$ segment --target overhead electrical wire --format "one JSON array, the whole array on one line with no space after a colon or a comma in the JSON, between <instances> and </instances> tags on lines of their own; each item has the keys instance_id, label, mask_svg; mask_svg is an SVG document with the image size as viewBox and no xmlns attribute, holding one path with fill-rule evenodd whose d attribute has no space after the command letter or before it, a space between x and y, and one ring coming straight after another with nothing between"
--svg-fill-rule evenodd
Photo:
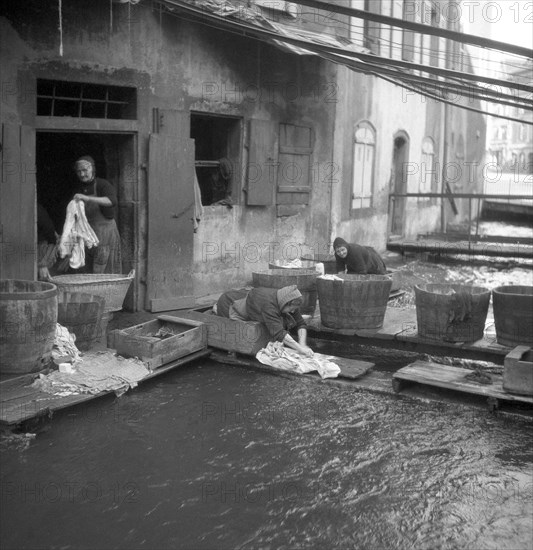
<instances>
[{"instance_id":1,"label":"overhead electrical wire","mask_svg":"<svg viewBox=\"0 0 533 550\"><path fill-rule=\"evenodd\" d=\"M457 42L456 38L459 36L461 46L468 45L472 48L481 48L486 50L488 44L494 49L498 46L498 51L502 51L517 58L526 55L530 60L533 56L531 49L517 47L521 54L516 53L517 48L513 45L495 41L473 35L441 29L448 41ZM359 25L332 17L332 13L342 13L349 12L352 8L342 8L334 4L313 1L307 2L294 2L294 3L304 5L326 4L330 10L327 16L327 20L336 22L353 37L354 33L353 28L358 29L358 38L363 41L366 37L363 23ZM359 10L354 10L364 16L355 18L362 21L384 18L394 20L394 25L387 24L383 26L390 28L392 38L392 27L394 26L402 30L407 30L407 27L417 27L421 29L420 34L437 35L431 30L438 27L433 27L428 25L406 21ZM472 51L468 51L472 68L479 71L486 70L486 66L490 64L502 65L502 61L476 55ZM430 47L414 46L409 49L420 57L423 53L436 54L441 61L446 61L451 53L441 50L434 50ZM400 50L405 46L403 44L381 37L372 36L380 46L384 44L390 49L395 46ZM318 13L311 11L300 11L297 16L307 23L312 21L302 16L312 16L315 20ZM523 69L523 64L514 64L507 58L504 63L510 68ZM501 71L502 76L508 76L511 70ZM477 65L476 61L482 62L483 66ZM333 37L335 35L324 33ZM354 18L350 16L350 21Z\"/></svg>"},{"instance_id":2,"label":"overhead electrical wire","mask_svg":"<svg viewBox=\"0 0 533 550\"><path fill-rule=\"evenodd\" d=\"M325 2L321 0L291 0L292 3L309 7L312 7L325 12L336 13L344 15L413 31L418 33L434 35L453 40L465 44L470 44L477 45L482 47L515 54L531 59L533 59L533 53L531 49L520 46L461 32L415 22L375 13L368 11L344 6L331 2Z\"/></svg>"},{"instance_id":3,"label":"overhead electrical wire","mask_svg":"<svg viewBox=\"0 0 533 550\"><path fill-rule=\"evenodd\" d=\"M336 21L351 38L356 37L362 42L367 38L363 24L348 23L332 17L328 17L328 20ZM418 46L412 48L413 53L419 55L426 54L435 55L442 61L446 61L447 57L445 52L441 49L434 50L432 47ZM401 51L403 44L399 42L379 36L371 37L377 41L381 51L384 47L390 49L394 47ZM479 56L470 51L468 54L472 61L479 61L486 65L491 64L501 65L502 61ZM298 15L301 20L307 23L312 23L312 19L305 19L305 15L316 16L316 12L300 12ZM518 69L522 68L522 65L515 65L507 61L506 63L510 66ZM473 68L480 70L486 68L472 63ZM333 38L339 38L335 35L324 31L324 34ZM471 48L479 48L481 47L470 44ZM507 75L509 71L505 74L502 70L502 74ZM515 56L517 54L508 54Z\"/></svg>"},{"instance_id":4,"label":"overhead electrical wire","mask_svg":"<svg viewBox=\"0 0 533 550\"><path fill-rule=\"evenodd\" d=\"M380 50L384 47L390 49L394 48L398 51L402 51L402 49L407 49L415 56L422 58L422 55L427 55L435 57L444 63L449 59L452 54L443 50L442 48L436 50L431 47L420 46L416 46L405 48L403 44L399 42L381 37L371 36L379 43ZM342 21L328 14L328 21L335 21L352 39L355 37L362 43L368 38L365 32L364 25L359 25ZM478 61L486 65L491 64L496 64L500 65L501 61L494 60L474 55L472 52L468 52L472 68L481 71L487 69L473 62ZM316 18L316 12L299 12L297 17L306 23L312 23L312 19L307 19L303 16L312 16ZM323 31L322 34L335 39L340 39L337 35ZM503 78L507 77L510 71L500 71ZM522 68L522 65L511 65L511 67ZM473 47L479 48L479 46L470 45ZM356 33L353 29L357 29ZM465 51L464 55L467 55Z\"/></svg>"},{"instance_id":5,"label":"overhead electrical wire","mask_svg":"<svg viewBox=\"0 0 533 550\"><path fill-rule=\"evenodd\" d=\"M193 6L185 2L177 0L159 0L165 5L170 5L188 12L192 15L197 14L202 21L206 18L216 21L226 28L232 27L242 29L244 37L250 34L261 37L284 42L318 53L332 53L358 59L362 61L411 69L452 78L462 78L466 80L484 82L488 84L501 85L505 87L526 92L533 93L533 86L523 84L515 82L508 82L498 79L467 73L463 73L453 70L429 66L422 64L389 58L385 58L361 52L355 52L349 49L343 50L338 47L310 42L305 39L278 33L259 26L254 26L225 18L209 12L199 10Z\"/></svg>"},{"instance_id":6,"label":"overhead electrical wire","mask_svg":"<svg viewBox=\"0 0 533 550\"><path fill-rule=\"evenodd\" d=\"M486 115L526 124L531 125L533 121L527 121L513 117L500 115L486 110L478 109L452 101L440 95L429 93L426 88L414 85L412 83L406 84L400 74L396 74L392 76L385 76L383 71L379 72L375 71L369 66L362 70L358 65L355 70L381 78L411 91L417 92L422 95L445 103L459 108L481 113ZM343 63L336 55L331 55L327 58L336 63ZM487 102L487 98L477 97L478 100ZM347 66L351 65L354 61L348 60ZM516 107L515 103L509 105ZM500 100L497 104L503 104ZM441 88L445 91L445 87Z\"/></svg>"},{"instance_id":7,"label":"overhead electrical wire","mask_svg":"<svg viewBox=\"0 0 533 550\"><path fill-rule=\"evenodd\" d=\"M205 24L208 19L214 28L224 28L238 35L289 43L346 66L354 70L375 76L388 75L384 79L431 98L448 103L457 107L520 122L525 121L509 117L503 117L494 113L456 104L436 94L431 94L421 90L423 82L435 87L435 91L445 91L450 88L463 97L526 109L532 109L533 102L528 98L479 87L478 82L501 87L507 89L532 93L533 87L524 84L462 72L444 69L387 58L307 41L302 38L287 36L259 26L232 20L204 10L200 11L193 5L187 2L176 0L158 0L172 13L176 9L189 14L191 20ZM433 76L416 75L416 73L428 73ZM439 77L446 76L446 80L440 80ZM414 84L416 77L422 79Z\"/></svg>"}]
</instances>

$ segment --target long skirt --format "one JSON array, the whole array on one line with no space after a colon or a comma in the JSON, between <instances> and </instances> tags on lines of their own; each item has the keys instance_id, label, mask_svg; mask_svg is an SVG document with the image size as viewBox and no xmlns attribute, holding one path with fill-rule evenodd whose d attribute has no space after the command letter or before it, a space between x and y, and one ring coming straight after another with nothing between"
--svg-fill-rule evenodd
<instances>
[{"instance_id":1,"label":"long skirt","mask_svg":"<svg viewBox=\"0 0 533 550\"><path fill-rule=\"evenodd\" d=\"M98 246L85 250L86 254L85 259L86 264L83 270L88 273L109 273L118 274L122 273L121 240L115 220L107 220L106 222L91 224L99 240Z\"/></svg>"}]
</instances>

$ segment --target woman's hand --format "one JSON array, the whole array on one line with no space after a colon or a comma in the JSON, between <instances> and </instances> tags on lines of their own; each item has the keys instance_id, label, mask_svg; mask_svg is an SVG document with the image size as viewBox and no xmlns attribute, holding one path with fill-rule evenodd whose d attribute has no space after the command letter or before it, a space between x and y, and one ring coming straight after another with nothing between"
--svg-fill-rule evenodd
<instances>
[{"instance_id":1,"label":"woman's hand","mask_svg":"<svg viewBox=\"0 0 533 550\"><path fill-rule=\"evenodd\" d=\"M88 202L90 199L90 197L86 195L79 193L78 193L74 195L73 200Z\"/></svg>"},{"instance_id":2,"label":"woman's hand","mask_svg":"<svg viewBox=\"0 0 533 550\"><path fill-rule=\"evenodd\" d=\"M46 281L50 281L52 280L51 276L47 267L39 267L38 270L38 280Z\"/></svg>"},{"instance_id":3,"label":"woman's hand","mask_svg":"<svg viewBox=\"0 0 533 550\"><path fill-rule=\"evenodd\" d=\"M310 347L306 346L300 346L300 354L304 355L306 357L310 357L310 358L314 356L314 352L313 351Z\"/></svg>"}]
</instances>

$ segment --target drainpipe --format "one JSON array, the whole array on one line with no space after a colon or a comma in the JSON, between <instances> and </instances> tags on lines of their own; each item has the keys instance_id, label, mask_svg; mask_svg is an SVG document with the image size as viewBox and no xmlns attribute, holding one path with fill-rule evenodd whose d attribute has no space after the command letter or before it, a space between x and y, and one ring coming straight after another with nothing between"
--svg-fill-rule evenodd
<instances>
[{"instance_id":1,"label":"drainpipe","mask_svg":"<svg viewBox=\"0 0 533 550\"><path fill-rule=\"evenodd\" d=\"M446 103L442 103L442 110L441 138L442 150L441 157L442 161L441 178L441 192L442 194L446 193L446 166L448 158L448 106ZM446 200L443 196L441 199L441 233L445 233L445 212Z\"/></svg>"},{"instance_id":2,"label":"drainpipe","mask_svg":"<svg viewBox=\"0 0 533 550\"><path fill-rule=\"evenodd\" d=\"M338 222L338 216L334 214L334 189L335 183L332 178L329 187L330 201L327 224L328 230L328 244L332 240L334 223ZM331 149L331 165L333 169L335 166L336 155L335 154L337 138L337 102L333 102L333 141L332 139L333 146ZM340 95L341 86L339 86L339 66L335 64L335 70L337 89ZM346 71L348 70L342 67L344 80L342 89L346 88ZM340 186L342 191L342 179L336 184ZM343 136L342 144L344 144L344 133ZM328 251L324 251L325 255L329 252L329 248ZM340 132L344 132L344 128L342 128ZM345 98L343 94L342 98L341 100ZM342 174L342 166L340 171Z\"/></svg>"}]
</instances>

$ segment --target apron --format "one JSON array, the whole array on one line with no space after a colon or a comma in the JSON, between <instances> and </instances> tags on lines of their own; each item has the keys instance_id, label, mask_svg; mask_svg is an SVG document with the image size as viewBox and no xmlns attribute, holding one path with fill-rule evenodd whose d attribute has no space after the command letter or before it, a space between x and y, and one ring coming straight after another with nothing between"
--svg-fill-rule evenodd
<instances>
[{"instance_id":1,"label":"apron","mask_svg":"<svg viewBox=\"0 0 533 550\"><path fill-rule=\"evenodd\" d=\"M85 202L85 212L87 220L97 236L99 240L98 246L85 250L86 256L86 262L85 271L89 273L109 273L118 274L122 273L121 247L120 238L115 220L106 218L101 212L99 205L93 202ZM96 196L94 193L90 196Z\"/></svg>"}]
</instances>

